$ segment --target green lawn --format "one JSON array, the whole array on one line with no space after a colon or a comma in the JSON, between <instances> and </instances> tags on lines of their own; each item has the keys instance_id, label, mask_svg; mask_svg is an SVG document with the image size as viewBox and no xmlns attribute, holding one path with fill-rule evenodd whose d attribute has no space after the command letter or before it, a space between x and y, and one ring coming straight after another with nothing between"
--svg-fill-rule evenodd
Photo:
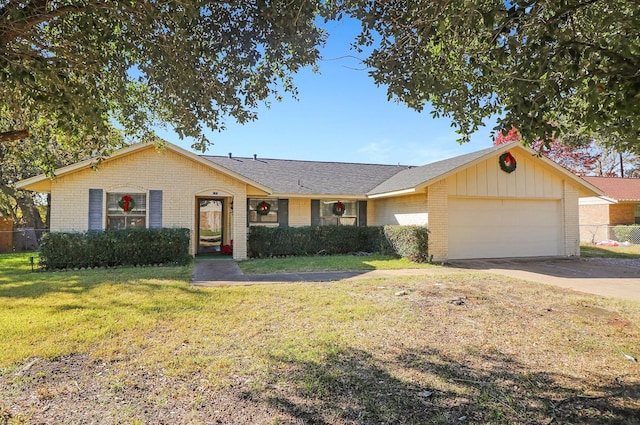
<instances>
[{"instance_id":1,"label":"green lawn","mask_svg":"<svg viewBox=\"0 0 640 425\"><path fill-rule=\"evenodd\" d=\"M621 258L640 258L640 245L633 245L613 247L604 246L600 246L593 244L581 244L581 257L598 257Z\"/></svg>"},{"instance_id":2,"label":"green lawn","mask_svg":"<svg viewBox=\"0 0 640 425\"><path fill-rule=\"evenodd\" d=\"M611 300L479 273L333 282L199 288L188 285L191 267L127 268L71 272L31 272L27 254L0 255L0 424L58 423L149 424L157 423L316 424L469 424L560 423L637 424L640 417L640 376L638 365L624 355L640 356L640 304Z\"/></svg>"},{"instance_id":3,"label":"green lawn","mask_svg":"<svg viewBox=\"0 0 640 425\"><path fill-rule=\"evenodd\" d=\"M240 267L245 274L252 274L296 272L337 271L380 270L403 269L438 267L432 264L424 263L415 263L403 258L381 255L360 256L350 255L331 255L329 256L313 256L297 257L254 259L245 260L238 263Z\"/></svg>"}]
</instances>

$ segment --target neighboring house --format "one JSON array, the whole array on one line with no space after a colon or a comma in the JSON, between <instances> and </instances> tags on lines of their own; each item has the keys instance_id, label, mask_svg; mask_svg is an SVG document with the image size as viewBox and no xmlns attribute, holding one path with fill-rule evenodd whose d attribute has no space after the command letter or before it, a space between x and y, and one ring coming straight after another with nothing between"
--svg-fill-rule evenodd
<instances>
[{"instance_id":1,"label":"neighboring house","mask_svg":"<svg viewBox=\"0 0 640 425\"><path fill-rule=\"evenodd\" d=\"M233 240L233 257L241 260L247 257L247 230L249 226L368 225L427 225L430 230L430 253L436 261L452 259L532 256L579 256L578 201L579 196L601 196L600 191L553 162L515 143L498 146L418 167L331 162L302 161L224 156L200 156L168 143L163 150L148 144L132 145L103 160L96 169L90 160L58 169L54 180L42 175L19 182L18 188L51 193L51 231L81 231L128 227L184 227L192 230L191 254L218 251ZM125 196L129 207L132 211L125 213L123 209ZM335 214L339 202L344 214Z\"/></svg>"},{"instance_id":2,"label":"neighboring house","mask_svg":"<svg viewBox=\"0 0 640 425\"><path fill-rule=\"evenodd\" d=\"M640 179L634 178L600 177L583 177L587 182L598 188L604 193L604 197L584 197L579 200L581 242L596 242L616 238L610 226L640 224Z\"/></svg>"}]
</instances>

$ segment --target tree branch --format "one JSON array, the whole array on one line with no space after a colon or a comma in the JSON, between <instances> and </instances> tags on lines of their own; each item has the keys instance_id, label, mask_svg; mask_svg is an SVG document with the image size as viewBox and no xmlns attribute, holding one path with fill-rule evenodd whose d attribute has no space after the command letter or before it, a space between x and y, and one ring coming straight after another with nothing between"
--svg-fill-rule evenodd
<instances>
[{"instance_id":1,"label":"tree branch","mask_svg":"<svg viewBox=\"0 0 640 425\"><path fill-rule=\"evenodd\" d=\"M27 129L23 129L19 130L16 130L4 132L0 132L0 143L3 143L27 138L29 137L29 133Z\"/></svg>"}]
</instances>

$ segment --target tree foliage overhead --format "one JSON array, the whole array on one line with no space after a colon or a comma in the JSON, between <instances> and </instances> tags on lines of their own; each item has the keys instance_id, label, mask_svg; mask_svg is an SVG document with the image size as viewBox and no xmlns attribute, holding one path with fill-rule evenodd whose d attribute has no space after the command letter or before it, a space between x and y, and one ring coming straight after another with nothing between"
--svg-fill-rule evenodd
<instances>
[{"instance_id":1,"label":"tree foliage overhead","mask_svg":"<svg viewBox=\"0 0 640 425\"><path fill-rule=\"evenodd\" d=\"M30 128L29 140L18 140L11 143L0 143L0 216L11 217L16 224L39 229L43 227L37 204L41 200L31 192L16 189L15 182L45 172L51 175L56 168L91 157L98 157L109 154L109 148L116 148L124 146L121 133L111 128L107 134L83 134L75 137L57 128L55 124L43 118L38 114L32 115L27 111L23 111L19 122L12 118L14 112L5 106L0 105L0 128L8 128L23 126Z\"/></svg>"},{"instance_id":2,"label":"tree foliage overhead","mask_svg":"<svg viewBox=\"0 0 640 425\"><path fill-rule=\"evenodd\" d=\"M53 122L59 130L71 135L107 134L114 119L135 139L147 140L153 135L153 126L170 124L181 137L194 137L194 148L203 150L209 142L203 134L204 127L221 130L229 117L244 122L255 118L255 108L271 96L277 97L282 90L296 93L290 76L302 67L315 63L325 36L316 25L317 2L301 0L258 0L222 2L198 0L142 0L114 1L92 0L0 0L0 103L8 108L14 121L20 125L23 112ZM22 129L2 127L0 132Z\"/></svg>"},{"instance_id":3,"label":"tree foliage overhead","mask_svg":"<svg viewBox=\"0 0 640 425\"><path fill-rule=\"evenodd\" d=\"M517 127L527 142L564 133L579 126L588 131L616 131L621 135L619 142L625 150L640 148L640 0L543 0L539 1L469 0L460 1L438 0L333 0L328 2L334 18L345 14L362 21L362 31L354 44L374 46L366 62L376 83L388 86L389 96L419 110L429 101L434 107L434 115L451 116L464 142L488 117L499 116L497 129Z\"/></svg>"}]
</instances>

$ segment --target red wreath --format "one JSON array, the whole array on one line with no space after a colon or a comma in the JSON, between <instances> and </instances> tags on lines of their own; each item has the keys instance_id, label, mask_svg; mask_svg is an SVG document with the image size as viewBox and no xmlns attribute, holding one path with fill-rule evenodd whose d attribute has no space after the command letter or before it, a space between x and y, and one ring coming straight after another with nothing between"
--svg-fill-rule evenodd
<instances>
[{"instance_id":1,"label":"red wreath","mask_svg":"<svg viewBox=\"0 0 640 425\"><path fill-rule=\"evenodd\" d=\"M515 157L509 152L506 152L499 157L499 164L501 169L507 173L511 173L511 172L515 171L517 165Z\"/></svg>"},{"instance_id":2,"label":"red wreath","mask_svg":"<svg viewBox=\"0 0 640 425\"><path fill-rule=\"evenodd\" d=\"M118 203L119 207L122 208L124 212L129 212L135 208L135 202L133 198L129 195L124 195L120 200Z\"/></svg>"},{"instance_id":3,"label":"red wreath","mask_svg":"<svg viewBox=\"0 0 640 425\"><path fill-rule=\"evenodd\" d=\"M262 201L257 207L256 209L257 213L261 215L265 215L269 214L271 207L271 205L265 201Z\"/></svg>"}]
</instances>

